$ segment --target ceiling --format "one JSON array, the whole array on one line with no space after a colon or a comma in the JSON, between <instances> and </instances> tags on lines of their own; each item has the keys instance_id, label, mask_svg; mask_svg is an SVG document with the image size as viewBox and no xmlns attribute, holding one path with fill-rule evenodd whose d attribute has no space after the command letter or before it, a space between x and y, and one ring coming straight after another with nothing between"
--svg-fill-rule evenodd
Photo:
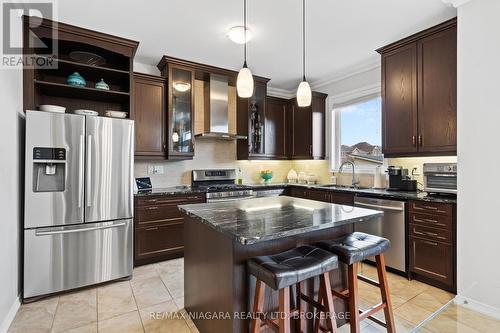
<instances>
[{"instance_id":1,"label":"ceiling","mask_svg":"<svg viewBox=\"0 0 500 333\"><path fill-rule=\"evenodd\" d=\"M129 0L90 0L68 1L58 0L57 5L57 20L64 22L140 41L136 61L155 66L164 54L171 56L231 69L239 70L243 61L243 47L230 41L225 34L230 27L242 24L242 0L151 0L147 1ZM375 49L384 45L455 16L457 10L440 0L307 0L307 79L313 83L332 79L355 68L376 63L378 59ZM253 38L248 44L248 64L254 74L271 78L270 87L291 90L296 88L301 78L301 0L248 0L248 24L253 33Z\"/></svg>"}]
</instances>

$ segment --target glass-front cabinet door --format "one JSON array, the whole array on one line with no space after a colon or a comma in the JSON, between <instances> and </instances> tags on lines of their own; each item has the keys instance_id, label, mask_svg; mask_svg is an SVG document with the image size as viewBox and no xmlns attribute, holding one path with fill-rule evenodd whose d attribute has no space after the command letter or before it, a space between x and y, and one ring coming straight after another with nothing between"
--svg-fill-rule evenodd
<instances>
[{"instance_id":1,"label":"glass-front cabinet door","mask_svg":"<svg viewBox=\"0 0 500 333\"><path fill-rule=\"evenodd\" d=\"M194 95L193 91L194 85L194 71L188 68L173 65L169 65L169 131L168 135L169 141L169 159L191 159L194 154L194 132L193 128L194 102Z\"/></svg>"}]
</instances>

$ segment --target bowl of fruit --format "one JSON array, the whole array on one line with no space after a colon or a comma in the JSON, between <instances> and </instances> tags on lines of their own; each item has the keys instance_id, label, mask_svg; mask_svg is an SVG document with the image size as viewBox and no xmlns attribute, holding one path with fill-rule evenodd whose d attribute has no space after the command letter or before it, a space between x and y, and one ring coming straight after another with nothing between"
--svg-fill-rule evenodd
<instances>
[{"instance_id":1,"label":"bowl of fruit","mask_svg":"<svg viewBox=\"0 0 500 333\"><path fill-rule=\"evenodd\" d=\"M272 170L268 170L270 169L266 170L262 170L260 173L261 178L265 181L263 182L270 182L273 176L273 174Z\"/></svg>"}]
</instances>

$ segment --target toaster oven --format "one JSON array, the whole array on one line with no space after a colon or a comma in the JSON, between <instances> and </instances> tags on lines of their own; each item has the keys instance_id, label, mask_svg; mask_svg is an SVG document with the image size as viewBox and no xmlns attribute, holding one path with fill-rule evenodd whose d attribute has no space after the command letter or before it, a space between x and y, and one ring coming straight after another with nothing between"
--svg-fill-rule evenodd
<instances>
[{"instance_id":1,"label":"toaster oven","mask_svg":"<svg viewBox=\"0 0 500 333\"><path fill-rule=\"evenodd\" d=\"M424 185L424 192L432 193L457 194L457 163L424 163L423 167Z\"/></svg>"}]
</instances>

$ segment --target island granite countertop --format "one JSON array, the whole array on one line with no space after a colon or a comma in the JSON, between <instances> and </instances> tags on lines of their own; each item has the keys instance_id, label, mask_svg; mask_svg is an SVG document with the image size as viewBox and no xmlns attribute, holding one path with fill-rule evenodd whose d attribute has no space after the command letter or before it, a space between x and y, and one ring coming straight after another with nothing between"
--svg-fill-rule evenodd
<instances>
[{"instance_id":1,"label":"island granite countertop","mask_svg":"<svg viewBox=\"0 0 500 333\"><path fill-rule=\"evenodd\" d=\"M199 220L212 228L229 236L244 245L282 238L312 231L335 227L369 220L384 215L381 211L327 203L316 201L285 196L258 198L238 201L222 202L206 204L200 204L180 205L179 209L194 218Z\"/></svg>"}]
</instances>

